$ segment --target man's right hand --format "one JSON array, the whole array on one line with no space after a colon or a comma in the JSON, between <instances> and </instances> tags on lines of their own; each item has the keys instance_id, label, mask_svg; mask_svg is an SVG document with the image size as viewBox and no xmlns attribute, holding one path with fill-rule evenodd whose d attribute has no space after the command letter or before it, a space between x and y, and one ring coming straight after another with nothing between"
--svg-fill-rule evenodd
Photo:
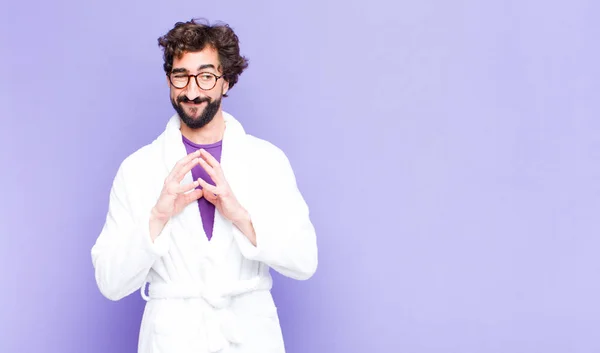
<instances>
[{"instance_id":1,"label":"man's right hand","mask_svg":"<svg viewBox=\"0 0 600 353\"><path fill-rule=\"evenodd\" d=\"M169 219L183 210L188 205L192 202L199 199L203 194L202 189L193 190L200 184L197 180L184 186L180 184L187 173L195 166L199 164L200 152L196 151L179 160L165 180L159 199L151 211L150 222L150 235L153 242L160 233ZM194 190L188 193L186 192Z\"/></svg>"}]
</instances>

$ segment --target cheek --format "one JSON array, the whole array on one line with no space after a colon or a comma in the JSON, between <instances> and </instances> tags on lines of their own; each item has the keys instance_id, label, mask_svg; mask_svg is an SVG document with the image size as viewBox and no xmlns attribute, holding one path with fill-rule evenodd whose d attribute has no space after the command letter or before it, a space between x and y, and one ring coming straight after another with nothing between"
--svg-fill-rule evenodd
<instances>
[{"instance_id":1,"label":"cheek","mask_svg":"<svg viewBox=\"0 0 600 353\"><path fill-rule=\"evenodd\" d=\"M217 100L222 97L224 91L223 87L217 88L216 86L215 88L212 92L211 90L211 97L213 101L216 100Z\"/></svg>"},{"instance_id":2,"label":"cheek","mask_svg":"<svg viewBox=\"0 0 600 353\"><path fill-rule=\"evenodd\" d=\"M171 89L170 92L170 96L172 100L176 101L178 96L180 95L180 92L176 91L178 90Z\"/></svg>"}]
</instances>

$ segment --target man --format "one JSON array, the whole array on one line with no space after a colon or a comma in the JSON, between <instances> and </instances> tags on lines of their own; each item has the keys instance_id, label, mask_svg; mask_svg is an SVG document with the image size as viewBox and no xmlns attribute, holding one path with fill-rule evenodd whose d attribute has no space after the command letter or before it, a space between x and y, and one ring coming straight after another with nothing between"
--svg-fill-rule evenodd
<instances>
[{"instance_id":1,"label":"man","mask_svg":"<svg viewBox=\"0 0 600 353\"><path fill-rule=\"evenodd\" d=\"M152 142L131 154L120 164L111 188L106 222L91 251L97 285L102 294L112 300L119 300L138 290L147 301L141 325L138 351L142 353L231 352L285 352L277 311L270 291L272 284L270 267L285 276L300 280L309 279L316 270L318 261L316 236L307 205L298 189L293 171L285 154L273 144L246 133L240 122L221 109L221 102L248 64L239 53L238 36L226 25L210 25L192 21L178 24L158 41L164 52L164 67L172 104L176 112L169 120L164 131Z\"/></svg>"}]
</instances>

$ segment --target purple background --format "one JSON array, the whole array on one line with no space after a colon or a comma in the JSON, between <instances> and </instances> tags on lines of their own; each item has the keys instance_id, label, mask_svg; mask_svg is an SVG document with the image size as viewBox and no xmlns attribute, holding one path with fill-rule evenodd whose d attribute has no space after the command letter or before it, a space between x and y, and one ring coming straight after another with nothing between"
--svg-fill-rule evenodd
<instances>
[{"instance_id":1,"label":"purple background","mask_svg":"<svg viewBox=\"0 0 600 353\"><path fill-rule=\"evenodd\" d=\"M121 160L160 133L172 112L156 39L177 21L199 16L230 23L240 36L243 54L250 58L250 66L225 102L225 109L237 116L251 133L274 142L288 154L310 207L319 238L320 268L309 282L296 282L277 275L274 291L289 352L424 352L572 353L600 351L600 163L600 52L598 48L600 7L597 1L327 1L152 2L104 0L102 4L65 0L61 1L3 1L0 10L1 41L0 70L1 158L0 255L3 283L0 293L0 352L99 353L135 352L143 302L137 293L115 304L102 297L95 286L90 251L105 219L110 184Z\"/></svg>"}]
</instances>

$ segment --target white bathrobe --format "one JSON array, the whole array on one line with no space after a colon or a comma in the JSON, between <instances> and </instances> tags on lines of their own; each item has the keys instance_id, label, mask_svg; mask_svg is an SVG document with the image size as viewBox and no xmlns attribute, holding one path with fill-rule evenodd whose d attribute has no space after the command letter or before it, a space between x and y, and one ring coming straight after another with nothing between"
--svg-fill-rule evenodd
<instances>
[{"instance_id":1,"label":"white bathrobe","mask_svg":"<svg viewBox=\"0 0 600 353\"><path fill-rule=\"evenodd\" d=\"M150 211L157 201L165 179L177 161L187 154L182 141L179 116L175 115L168 122L165 130L157 139L128 156L119 167L111 189L106 222L91 251L97 284L102 294L111 300L118 300L139 290L146 303L139 338L139 353L170 353L233 352L280 353L285 351L275 303L271 295L271 268L285 276L300 280L309 279L316 270L318 261L316 236L307 205L297 186L295 176L287 157L279 148L268 142L246 133L241 124L229 114L224 112L226 126L222 146L221 165L225 176L239 202L249 213L256 233L257 247L253 246L238 228L216 211L212 240L207 240L196 201L192 202L179 214L170 219L153 244L149 234ZM193 182L192 175L188 172L181 184Z\"/></svg>"}]
</instances>

